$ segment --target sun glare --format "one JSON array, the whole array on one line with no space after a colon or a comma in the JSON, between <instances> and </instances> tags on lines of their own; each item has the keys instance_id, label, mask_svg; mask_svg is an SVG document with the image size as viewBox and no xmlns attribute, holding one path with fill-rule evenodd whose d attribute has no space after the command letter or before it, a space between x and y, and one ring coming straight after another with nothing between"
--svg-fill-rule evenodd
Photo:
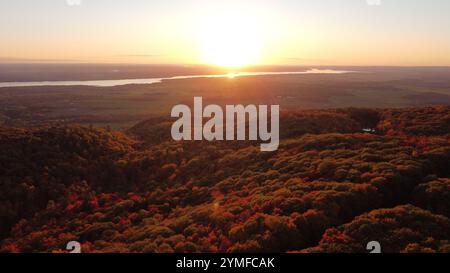
<instances>
[{"instance_id":1,"label":"sun glare","mask_svg":"<svg viewBox=\"0 0 450 273\"><path fill-rule=\"evenodd\" d=\"M203 49L204 61L209 64L221 66L229 68L236 68L256 64L259 60L261 52L262 42L260 28L255 19L238 14L224 15L211 18L204 23L204 33L202 34L203 44Z\"/></svg>"}]
</instances>

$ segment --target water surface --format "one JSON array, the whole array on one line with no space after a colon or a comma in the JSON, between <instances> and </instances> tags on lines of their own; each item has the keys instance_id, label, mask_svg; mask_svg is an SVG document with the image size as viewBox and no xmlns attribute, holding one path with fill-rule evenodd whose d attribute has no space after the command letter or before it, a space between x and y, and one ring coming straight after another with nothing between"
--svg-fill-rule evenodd
<instances>
[{"instance_id":1,"label":"water surface","mask_svg":"<svg viewBox=\"0 0 450 273\"><path fill-rule=\"evenodd\" d=\"M0 88L5 87L25 87L48 86L85 86L106 87L110 87L133 84L151 84L160 83L165 80L189 79L202 78L230 78L250 76L275 75L291 75L314 74L339 74L350 73L351 71L316 69L312 69L305 71L283 72L245 72L224 74L206 75L195 75L179 76L160 78L133 79L111 80L97 80L75 81L46 81L24 82L0 82Z\"/></svg>"}]
</instances>

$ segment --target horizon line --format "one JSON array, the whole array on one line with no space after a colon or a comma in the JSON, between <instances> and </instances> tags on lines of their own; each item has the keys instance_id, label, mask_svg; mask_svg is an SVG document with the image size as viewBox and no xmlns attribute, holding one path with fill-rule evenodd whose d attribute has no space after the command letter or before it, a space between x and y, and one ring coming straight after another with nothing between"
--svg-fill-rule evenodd
<instances>
[{"instance_id":1,"label":"horizon line","mask_svg":"<svg viewBox=\"0 0 450 273\"><path fill-rule=\"evenodd\" d=\"M394 67L403 68L450 68L450 64L448 65L388 65L390 64L382 65L374 65L366 64L368 65L346 64L260 64L248 65L240 67L233 68L207 64L194 63L188 64L190 63L143 63L135 62L137 63L127 62L103 62L63 61L20 61L4 62L0 61L0 65L71 65L100 65L137 66L171 66L186 67L190 66L205 67L215 68L227 70L246 69L256 67L375 67L383 67L390 68L388 67L396 68Z\"/></svg>"}]
</instances>

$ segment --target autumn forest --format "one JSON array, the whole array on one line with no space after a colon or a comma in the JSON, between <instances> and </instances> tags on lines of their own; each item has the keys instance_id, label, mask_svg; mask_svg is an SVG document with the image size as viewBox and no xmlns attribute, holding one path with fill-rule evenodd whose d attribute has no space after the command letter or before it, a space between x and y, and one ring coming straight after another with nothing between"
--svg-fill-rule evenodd
<instances>
[{"instance_id":1,"label":"autumn forest","mask_svg":"<svg viewBox=\"0 0 450 273\"><path fill-rule=\"evenodd\" d=\"M382 244L384 252L450 252L450 106L434 106L389 109L349 108L313 110L283 111L280 118L280 150L273 152L260 152L258 142L175 142L170 139L170 127L173 121L164 117L155 117L122 131L85 125L54 124L28 127L0 126L0 252L64 252L68 241L80 241L84 252L190 253L195 252L285 252L302 253L331 252L366 252L366 243L375 240Z\"/></svg>"}]
</instances>

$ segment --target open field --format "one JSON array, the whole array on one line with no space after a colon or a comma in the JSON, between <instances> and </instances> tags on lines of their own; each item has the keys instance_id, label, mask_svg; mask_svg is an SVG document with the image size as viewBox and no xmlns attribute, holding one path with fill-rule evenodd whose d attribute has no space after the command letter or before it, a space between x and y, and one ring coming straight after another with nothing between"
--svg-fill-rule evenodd
<instances>
[{"instance_id":1,"label":"open field","mask_svg":"<svg viewBox=\"0 0 450 273\"><path fill-rule=\"evenodd\" d=\"M110 87L85 87L81 86L65 87L30 87L0 88L0 118L10 124L29 125L37 125L50 122L92 124L98 126L110 126L117 129L128 128L140 121L155 116L169 116L171 108L177 104L192 104L193 96L203 96L205 103L224 104L280 104L282 111L297 109L318 109L352 107L390 108L444 104L450 104L450 68L376 68L351 67L346 69L360 71L356 73L333 75L328 74L314 75L287 75L257 76L219 79L209 78L172 80L150 85L133 85ZM280 71L282 68L258 68L262 70ZM145 76L140 72L135 76Z\"/></svg>"}]
</instances>

